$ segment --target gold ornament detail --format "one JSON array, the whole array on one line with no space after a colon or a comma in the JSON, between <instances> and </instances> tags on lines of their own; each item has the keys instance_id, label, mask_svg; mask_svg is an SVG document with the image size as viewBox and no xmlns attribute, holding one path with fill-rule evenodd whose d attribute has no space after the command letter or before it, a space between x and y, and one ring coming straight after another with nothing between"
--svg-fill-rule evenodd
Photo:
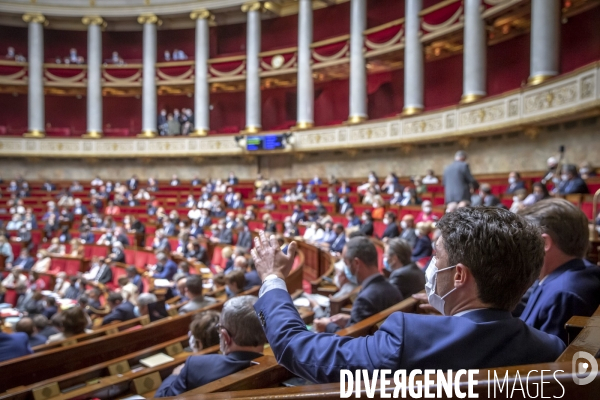
<instances>
[{"instance_id":1,"label":"gold ornament detail","mask_svg":"<svg viewBox=\"0 0 600 400\"><path fill-rule=\"evenodd\" d=\"M22 16L23 21L27 23L39 23L44 24L46 23L46 19L44 15L37 13L27 13Z\"/></svg>"},{"instance_id":2,"label":"gold ornament detail","mask_svg":"<svg viewBox=\"0 0 600 400\"><path fill-rule=\"evenodd\" d=\"M161 26L162 22L155 14L148 13L150 14L143 14L139 16L138 15L137 22L140 24L157 24Z\"/></svg>"},{"instance_id":3,"label":"gold ornament detail","mask_svg":"<svg viewBox=\"0 0 600 400\"><path fill-rule=\"evenodd\" d=\"M255 2L250 2L243 4L241 8L242 12L259 11L264 11L265 9L264 5L262 2L258 1L253 1Z\"/></svg>"},{"instance_id":4,"label":"gold ornament detail","mask_svg":"<svg viewBox=\"0 0 600 400\"><path fill-rule=\"evenodd\" d=\"M189 17L193 20L202 19L206 19L210 21L214 21L215 17L211 12L205 9L201 9L203 10L196 10L191 12Z\"/></svg>"},{"instance_id":5,"label":"gold ornament detail","mask_svg":"<svg viewBox=\"0 0 600 400\"><path fill-rule=\"evenodd\" d=\"M84 16L82 19L82 23L87 26L88 25L94 25L105 26L105 22L102 17L98 16Z\"/></svg>"}]
</instances>

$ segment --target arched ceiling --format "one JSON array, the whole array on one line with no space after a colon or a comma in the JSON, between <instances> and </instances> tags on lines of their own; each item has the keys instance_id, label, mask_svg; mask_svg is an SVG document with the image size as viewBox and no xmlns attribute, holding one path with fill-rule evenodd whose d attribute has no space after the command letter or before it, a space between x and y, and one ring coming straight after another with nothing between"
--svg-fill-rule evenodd
<instances>
[{"instance_id":1,"label":"arched ceiling","mask_svg":"<svg viewBox=\"0 0 600 400\"><path fill-rule=\"evenodd\" d=\"M44 15L49 22L48 29L68 29L72 30L85 29L81 24L81 17L92 15L102 16L108 23L107 30L128 30L141 29L135 20L141 13L152 13L158 15L164 23L163 28L168 29L188 28L195 26L189 17L190 12L199 9L207 9L213 13L218 24L223 25L245 21L245 15L241 10L242 5L251 1L244 0L133 0L2 0L0 4L0 25L22 26L21 15L28 13L39 13ZM263 18L277 17L296 14L298 10L298 0L271 0L263 2L267 11L263 14ZM343 3L350 0L312 0L313 8L317 9Z\"/></svg>"}]
</instances>

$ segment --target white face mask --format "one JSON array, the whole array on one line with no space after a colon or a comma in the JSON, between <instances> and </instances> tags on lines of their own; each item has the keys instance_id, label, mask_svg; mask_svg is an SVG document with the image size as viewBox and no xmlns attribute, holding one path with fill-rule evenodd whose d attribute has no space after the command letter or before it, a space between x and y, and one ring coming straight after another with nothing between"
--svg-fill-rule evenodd
<instances>
[{"instance_id":1,"label":"white face mask","mask_svg":"<svg viewBox=\"0 0 600 400\"><path fill-rule=\"evenodd\" d=\"M196 340L194 336L192 334L189 338L189 345L193 352L195 352L199 351L199 350L196 344Z\"/></svg>"},{"instance_id":2,"label":"white face mask","mask_svg":"<svg viewBox=\"0 0 600 400\"><path fill-rule=\"evenodd\" d=\"M567 174L562 174L561 177L562 180L565 181L569 179L567 178L569 178Z\"/></svg>"},{"instance_id":3,"label":"white face mask","mask_svg":"<svg viewBox=\"0 0 600 400\"><path fill-rule=\"evenodd\" d=\"M443 315L445 315L445 298L451 293L456 290L456 287L451 290L443 296L440 296L434 292L436 292L437 280L437 276L438 272L444 271L456 267L456 265L445 268L438 270L436 266L437 257L432 257L429 265L426 271L426 279L425 290L428 297L429 304L433 307L439 312Z\"/></svg>"},{"instance_id":4,"label":"white face mask","mask_svg":"<svg viewBox=\"0 0 600 400\"><path fill-rule=\"evenodd\" d=\"M387 225L388 225L390 221L388 220L390 219L384 218L383 221L384 224Z\"/></svg>"},{"instance_id":5,"label":"white face mask","mask_svg":"<svg viewBox=\"0 0 600 400\"><path fill-rule=\"evenodd\" d=\"M516 178L512 177L509 177L508 179L508 183L510 184L514 184L516 182Z\"/></svg>"},{"instance_id":6,"label":"white face mask","mask_svg":"<svg viewBox=\"0 0 600 400\"><path fill-rule=\"evenodd\" d=\"M407 229L407 222L405 221L401 221L400 226L401 224L401 228L404 229L402 230Z\"/></svg>"},{"instance_id":7,"label":"white face mask","mask_svg":"<svg viewBox=\"0 0 600 400\"><path fill-rule=\"evenodd\" d=\"M431 207L424 207L423 209L424 213L428 214L431 213L432 209Z\"/></svg>"}]
</instances>

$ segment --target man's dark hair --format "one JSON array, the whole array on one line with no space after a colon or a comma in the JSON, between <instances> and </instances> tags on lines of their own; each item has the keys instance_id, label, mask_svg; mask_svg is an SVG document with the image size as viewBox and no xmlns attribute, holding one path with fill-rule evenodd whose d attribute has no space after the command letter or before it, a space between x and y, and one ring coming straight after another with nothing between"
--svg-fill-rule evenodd
<instances>
[{"instance_id":1,"label":"man's dark hair","mask_svg":"<svg viewBox=\"0 0 600 400\"><path fill-rule=\"evenodd\" d=\"M412 250L410 244L406 240L398 238L394 238L389 240L387 244L388 248L387 253L389 255L396 255L401 263L404 265L408 265L412 263L411 262Z\"/></svg>"},{"instance_id":2,"label":"man's dark hair","mask_svg":"<svg viewBox=\"0 0 600 400\"><path fill-rule=\"evenodd\" d=\"M356 230L358 231L354 231L347 235L348 239L352 239L358 237L366 237L366 236L363 232Z\"/></svg>"},{"instance_id":3,"label":"man's dark hair","mask_svg":"<svg viewBox=\"0 0 600 400\"><path fill-rule=\"evenodd\" d=\"M62 313L56 313L50 320L51 325L56 328L61 329L62 329L63 325L62 317Z\"/></svg>"},{"instance_id":4,"label":"man's dark hair","mask_svg":"<svg viewBox=\"0 0 600 400\"><path fill-rule=\"evenodd\" d=\"M123 301L123 298L121 294L116 292L111 292L108 297L107 301L112 304L119 302L119 303Z\"/></svg>"},{"instance_id":5,"label":"man's dark hair","mask_svg":"<svg viewBox=\"0 0 600 400\"><path fill-rule=\"evenodd\" d=\"M46 302L47 306L56 306L56 299L54 297L50 296L46 297Z\"/></svg>"},{"instance_id":6,"label":"man's dark hair","mask_svg":"<svg viewBox=\"0 0 600 400\"><path fill-rule=\"evenodd\" d=\"M437 224L447 253L450 266L460 263L469 268L477 285L479 299L495 308L512 311L523 295L539 275L544 259L544 243L540 234L540 230L527 220L506 210L495 207L464 207L443 216Z\"/></svg>"},{"instance_id":7,"label":"man's dark hair","mask_svg":"<svg viewBox=\"0 0 600 400\"><path fill-rule=\"evenodd\" d=\"M244 272L240 270L234 269L234 270L230 272L225 275L225 282L228 283L235 283L238 289L242 291L246 284L246 282Z\"/></svg>"},{"instance_id":8,"label":"man's dark hair","mask_svg":"<svg viewBox=\"0 0 600 400\"><path fill-rule=\"evenodd\" d=\"M135 266L128 266L126 269L126 271L128 275L132 275L134 276L138 274L137 270Z\"/></svg>"},{"instance_id":9,"label":"man's dark hair","mask_svg":"<svg viewBox=\"0 0 600 400\"><path fill-rule=\"evenodd\" d=\"M576 176L578 175L578 171L576 166L573 164L564 164L562 167L562 172L565 172L570 174L574 176Z\"/></svg>"},{"instance_id":10,"label":"man's dark hair","mask_svg":"<svg viewBox=\"0 0 600 400\"><path fill-rule=\"evenodd\" d=\"M396 221L396 214L393 212L390 211L385 214L388 219L392 222Z\"/></svg>"},{"instance_id":11,"label":"man's dark hair","mask_svg":"<svg viewBox=\"0 0 600 400\"><path fill-rule=\"evenodd\" d=\"M37 330L40 331L47 327L49 323L49 321L47 317L41 314L36 314L38 315L33 316L33 322ZM54 314L57 315L59 314Z\"/></svg>"},{"instance_id":12,"label":"man's dark hair","mask_svg":"<svg viewBox=\"0 0 600 400\"><path fill-rule=\"evenodd\" d=\"M190 292L190 294L194 296L194 297L202 295L203 288L202 279L197 275L191 275L186 278L186 290Z\"/></svg>"},{"instance_id":13,"label":"man's dark hair","mask_svg":"<svg viewBox=\"0 0 600 400\"><path fill-rule=\"evenodd\" d=\"M217 312L212 310L203 312L195 316L190 325L190 330L195 339L201 342L203 349L213 346L218 345L220 341L217 326L220 320L220 314Z\"/></svg>"},{"instance_id":14,"label":"man's dark hair","mask_svg":"<svg viewBox=\"0 0 600 400\"><path fill-rule=\"evenodd\" d=\"M16 332L21 332L25 333L29 336L33 335L34 331L34 324L31 318L25 317L19 320L15 326Z\"/></svg>"},{"instance_id":15,"label":"man's dark hair","mask_svg":"<svg viewBox=\"0 0 600 400\"><path fill-rule=\"evenodd\" d=\"M561 251L567 255L580 258L584 258L587 253L589 242L588 218L578 207L564 199L554 198L540 201L519 211L519 215L524 217L540 228L542 232L548 234Z\"/></svg>"},{"instance_id":16,"label":"man's dark hair","mask_svg":"<svg viewBox=\"0 0 600 400\"><path fill-rule=\"evenodd\" d=\"M377 268L378 264L378 256L377 251L374 245L365 235L361 237L355 237L349 240L346 245L346 250L345 257L349 260L353 260L355 257L364 262L366 266L371 267Z\"/></svg>"},{"instance_id":17,"label":"man's dark hair","mask_svg":"<svg viewBox=\"0 0 600 400\"><path fill-rule=\"evenodd\" d=\"M87 319L83 310L79 306L75 306L66 310L62 314L62 323L65 334L74 335L84 333L86 327L88 323Z\"/></svg>"}]
</instances>

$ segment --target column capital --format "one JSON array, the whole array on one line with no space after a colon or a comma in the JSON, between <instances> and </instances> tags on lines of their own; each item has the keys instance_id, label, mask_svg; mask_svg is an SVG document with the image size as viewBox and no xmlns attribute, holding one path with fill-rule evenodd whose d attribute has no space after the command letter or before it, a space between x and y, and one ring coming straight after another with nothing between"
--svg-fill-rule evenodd
<instances>
[{"instance_id":1,"label":"column capital","mask_svg":"<svg viewBox=\"0 0 600 400\"><path fill-rule=\"evenodd\" d=\"M244 3L241 7L242 12L257 11L261 11L261 12L266 10L263 2L261 1L249 1L251 2Z\"/></svg>"},{"instance_id":2,"label":"column capital","mask_svg":"<svg viewBox=\"0 0 600 400\"><path fill-rule=\"evenodd\" d=\"M198 9L200 10L195 10L190 13L190 18L193 20L202 19L206 19L210 22L214 21L215 17L209 10L203 9Z\"/></svg>"},{"instance_id":3,"label":"column capital","mask_svg":"<svg viewBox=\"0 0 600 400\"><path fill-rule=\"evenodd\" d=\"M137 22L140 24L154 24L161 25L162 21L154 14L150 13L146 13L139 16L138 15Z\"/></svg>"},{"instance_id":4,"label":"column capital","mask_svg":"<svg viewBox=\"0 0 600 400\"><path fill-rule=\"evenodd\" d=\"M47 21L44 15L37 13L27 13L22 16L23 21L27 23L36 23L47 24Z\"/></svg>"},{"instance_id":5,"label":"column capital","mask_svg":"<svg viewBox=\"0 0 600 400\"><path fill-rule=\"evenodd\" d=\"M82 18L82 23L87 26L92 25L98 25L103 27L106 26L106 23L101 16L85 16L83 17Z\"/></svg>"}]
</instances>

